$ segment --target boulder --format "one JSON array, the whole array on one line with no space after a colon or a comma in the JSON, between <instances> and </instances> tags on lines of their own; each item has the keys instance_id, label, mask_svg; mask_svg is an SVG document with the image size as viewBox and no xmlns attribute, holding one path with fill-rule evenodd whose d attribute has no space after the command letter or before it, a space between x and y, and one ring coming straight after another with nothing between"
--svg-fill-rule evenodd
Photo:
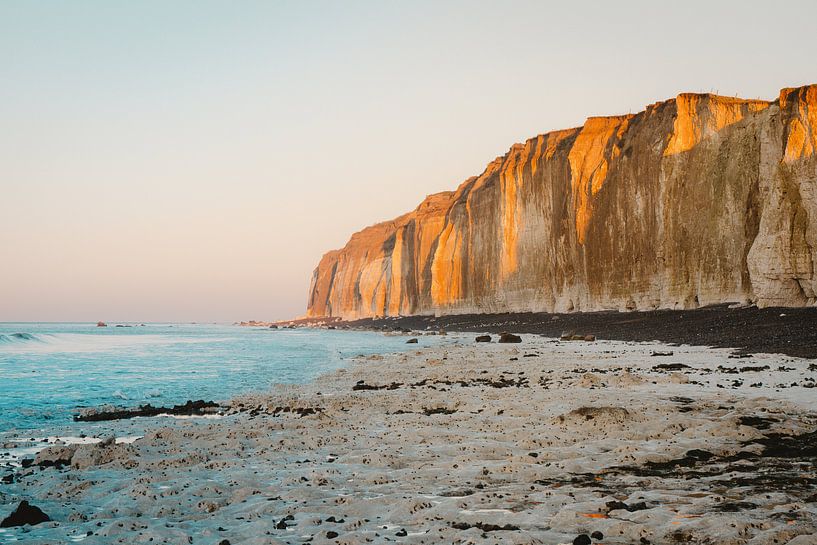
<instances>
[{"instance_id":1,"label":"boulder","mask_svg":"<svg viewBox=\"0 0 817 545\"><path fill-rule=\"evenodd\" d=\"M406 341L406 344L416 344L418 343L418 339L416 338L411 338Z\"/></svg>"},{"instance_id":2,"label":"boulder","mask_svg":"<svg viewBox=\"0 0 817 545\"><path fill-rule=\"evenodd\" d=\"M492 339L490 335L481 335L476 337L475 342L479 343L481 342L485 342L490 343Z\"/></svg>"},{"instance_id":3,"label":"boulder","mask_svg":"<svg viewBox=\"0 0 817 545\"><path fill-rule=\"evenodd\" d=\"M505 332L500 334L499 343L521 343L522 341L521 337L517 335Z\"/></svg>"},{"instance_id":4,"label":"boulder","mask_svg":"<svg viewBox=\"0 0 817 545\"><path fill-rule=\"evenodd\" d=\"M560 340L565 341L584 341L591 342L596 340L595 335L589 334L577 334L573 331L569 331L561 333Z\"/></svg>"},{"instance_id":5,"label":"boulder","mask_svg":"<svg viewBox=\"0 0 817 545\"><path fill-rule=\"evenodd\" d=\"M100 321L98 322L97 323L97 327L107 327L107 324L105 322L101 321Z\"/></svg>"},{"instance_id":6,"label":"boulder","mask_svg":"<svg viewBox=\"0 0 817 545\"><path fill-rule=\"evenodd\" d=\"M42 468L49 467L57 467L58 469L71 464L71 460L77 449L77 445L54 445L46 448L38 453L34 460L34 464Z\"/></svg>"}]
</instances>

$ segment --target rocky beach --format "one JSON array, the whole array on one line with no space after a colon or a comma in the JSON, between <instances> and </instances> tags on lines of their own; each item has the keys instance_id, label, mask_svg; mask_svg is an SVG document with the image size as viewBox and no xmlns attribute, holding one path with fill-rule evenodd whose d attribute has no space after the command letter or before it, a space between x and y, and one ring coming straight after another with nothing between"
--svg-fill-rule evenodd
<instances>
[{"instance_id":1,"label":"rocky beach","mask_svg":"<svg viewBox=\"0 0 817 545\"><path fill-rule=\"evenodd\" d=\"M0 2L4 120L0 220L0 545L817 545L817 83L815 76L817 1L795 0L768 6L732 2L127 2Z\"/></svg>"},{"instance_id":2,"label":"rocky beach","mask_svg":"<svg viewBox=\"0 0 817 545\"><path fill-rule=\"evenodd\" d=\"M817 365L811 360L776 354L747 354L724 348L603 340L579 342L523 333L519 343L476 342L474 333L451 334L429 347L429 336L416 331L405 335L418 341L408 353L361 356L312 382L234 398L219 413L196 417L156 417L82 423L83 444L53 444L7 472L0 490L3 518L26 500L51 519L34 526L0 528L0 543L198 543L207 545L301 543L568 543L638 544L691 543L808 545L817 531L817 430Z\"/></svg>"}]
</instances>

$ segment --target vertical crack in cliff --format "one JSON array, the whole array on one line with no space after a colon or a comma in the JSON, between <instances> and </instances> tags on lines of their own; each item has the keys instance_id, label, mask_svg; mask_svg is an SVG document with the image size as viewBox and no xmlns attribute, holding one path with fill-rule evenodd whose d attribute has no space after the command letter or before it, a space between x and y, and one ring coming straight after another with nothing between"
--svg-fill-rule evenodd
<instances>
[{"instance_id":1,"label":"vertical crack in cliff","mask_svg":"<svg viewBox=\"0 0 817 545\"><path fill-rule=\"evenodd\" d=\"M784 159L788 162L810 157L817 151L817 85L796 89L783 89L780 94L779 102L781 110L786 112L791 120L787 129Z\"/></svg>"},{"instance_id":2,"label":"vertical crack in cliff","mask_svg":"<svg viewBox=\"0 0 817 545\"><path fill-rule=\"evenodd\" d=\"M706 94L706 95L683 93L676 98L677 113L672 134L666 149L663 155L670 156L689 151L699 144L701 140L741 120L750 113L756 113L768 107L770 103L765 101L755 100L747 100Z\"/></svg>"},{"instance_id":3,"label":"vertical crack in cliff","mask_svg":"<svg viewBox=\"0 0 817 545\"><path fill-rule=\"evenodd\" d=\"M608 160L614 160L618 155L609 144L614 135L620 138L632 116L626 116L589 118L573 144L568 157L571 170L571 187L575 205L575 225L579 244L584 244L588 227L592 214L592 199L601 189L606 179L609 166Z\"/></svg>"}]
</instances>

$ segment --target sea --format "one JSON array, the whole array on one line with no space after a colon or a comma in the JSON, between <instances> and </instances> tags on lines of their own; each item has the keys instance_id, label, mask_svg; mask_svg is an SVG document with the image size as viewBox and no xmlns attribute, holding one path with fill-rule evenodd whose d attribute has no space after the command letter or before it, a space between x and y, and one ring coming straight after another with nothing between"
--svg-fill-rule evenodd
<instances>
[{"instance_id":1,"label":"sea","mask_svg":"<svg viewBox=\"0 0 817 545\"><path fill-rule=\"evenodd\" d=\"M238 394L268 390L275 383L303 383L346 364L352 356L405 350L418 345L407 345L405 337L372 332L314 329L271 329L224 324L124 323L99 327L94 323L0 323L0 438L7 432L26 430L46 431L53 427L69 424L79 408L109 404L130 407L149 403L155 406L170 406L190 400L225 401ZM424 345L435 342L434 337L424 337Z\"/></svg>"}]
</instances>

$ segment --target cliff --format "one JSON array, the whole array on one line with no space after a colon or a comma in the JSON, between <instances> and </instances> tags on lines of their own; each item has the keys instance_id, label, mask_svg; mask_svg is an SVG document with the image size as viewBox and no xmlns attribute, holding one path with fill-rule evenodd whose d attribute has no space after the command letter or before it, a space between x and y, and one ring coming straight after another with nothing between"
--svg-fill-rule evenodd
<instances>
[{"instance_id":1,"label":"cliff","mask_svg":"<svg viewBox=\"0 0 817 545\"><path fill-rule=\"evenodd\" d=\"M761 306L805 306L817 302L817 85L782 90L776 101L745 100L708 94L686 94L651 105L636 115L589 118L583 127L547 133L518 144L488 165L483 173L462 183L456 191L428 196L413 212L355 233L344 248L325 254L312 275L307 315L352 318L391 315L521 311L585 311L611 309L689 308L722 302L754 302Z\"/></svg>"}]
</instances>

